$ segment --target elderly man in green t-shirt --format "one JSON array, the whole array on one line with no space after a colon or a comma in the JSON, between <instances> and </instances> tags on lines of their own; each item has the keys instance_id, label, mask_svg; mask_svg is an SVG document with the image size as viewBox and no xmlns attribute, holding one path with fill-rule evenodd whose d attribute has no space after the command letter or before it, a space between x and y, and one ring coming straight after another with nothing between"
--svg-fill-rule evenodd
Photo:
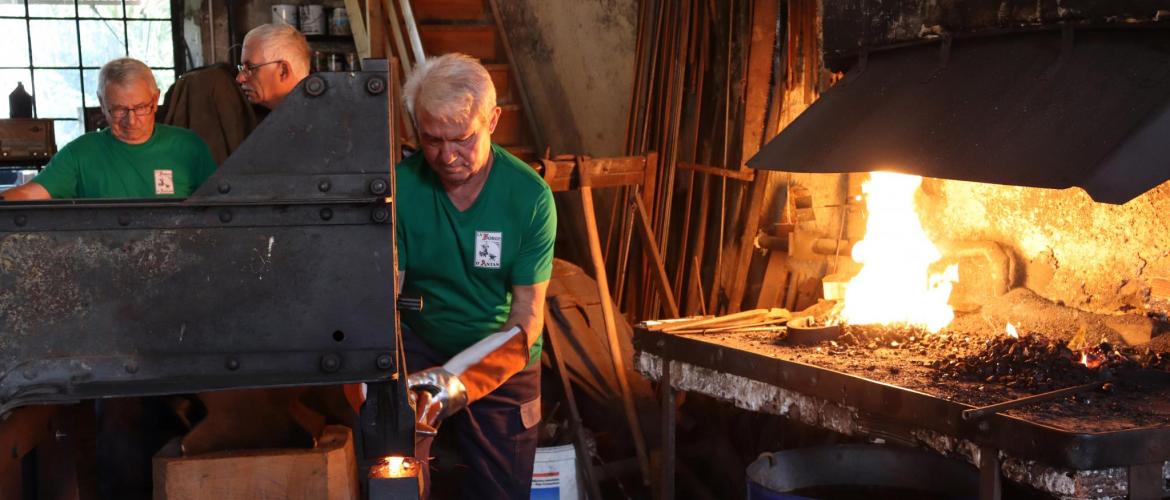
<instances>
[{"instance_id":1,"label":"elderly man in green t-shirt","mask_svg":"<svg viewBox=\"0 0 1170 500\"><path fill-rule=\"evenodd\" d=\"M490 75L478 61L463 54L448 54L420 63L404 85L404 101L420 132L421 152L401 162L396 169L397 238L400 271L404 272L402 294L423 297L423 311L404 311L402 317L409 386L415 391L420 430L443 425L443 432L453 431L458 435L465 472L463 494L479 498L528 498L540 419L539 364L545 295L551 272L557 218L550 188L529 166L489 140L501 114ZM429 455L429 442L421 441L415 455L423 459Z\"/></svg>"},{"instance_id":2,"label":"elderly man in green t-shirt","mask_svg":"<svg viewBox=\"0 0 1170 500\"><path fill-rule=\"evenodd\" d=\"M216 167L208 147L196 134L188 130L155 123L155 114L160 92L152 72L144 63L128 57L109 61L99 72L97 93L103 114L110 126L106 129L86 134L69 143L57 153L39 175L30 182L0 194L4 200L29 200L91 198L126 198L187 197L213 173Z\"/></svg>"}]
</instances>

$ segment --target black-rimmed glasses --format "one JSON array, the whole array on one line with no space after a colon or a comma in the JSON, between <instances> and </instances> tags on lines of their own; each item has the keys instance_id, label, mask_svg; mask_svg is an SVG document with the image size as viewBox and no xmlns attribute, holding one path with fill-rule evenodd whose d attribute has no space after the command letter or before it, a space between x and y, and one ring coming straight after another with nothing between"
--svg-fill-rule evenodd
<instances>
[{"instance_id":1,"label":"black-rimmed glasses","mask_svg":"<svg viewBox=\"0 0 1170 500\"><path fill-rule=\"evenodd\" d=\"M110 109L109 113L112 118L119 121L125 119L131 112L138 117L143 117L148 115L154 111L154 103L149 103L131 107L119 107Z\"/></svg>"},{"instance_id":2,"label":"black-rimmed glasses","mask_svg":"<svg viewBox=\"0 0 1170 500\"><path fill-rule=\"evenodd\" d=\"M258 68L268 65L283 62L283 60L276 60L272 61L258 64L250 64L248 63L236 65L239 72L245 74L245 76L249 76L253 74Z\"/></svg>"}]
</instances>

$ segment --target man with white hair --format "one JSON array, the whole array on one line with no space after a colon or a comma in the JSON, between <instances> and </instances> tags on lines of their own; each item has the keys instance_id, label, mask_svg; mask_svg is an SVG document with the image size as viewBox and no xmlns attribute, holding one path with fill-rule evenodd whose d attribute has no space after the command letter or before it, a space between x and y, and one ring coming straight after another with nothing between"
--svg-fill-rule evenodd
<instances>
[{"instance_id":1,"label":"man with white hair","mask_svg":"<svg viewBox=\"0 0 1170 500\"><path fill-rule=\"evenodd\" d=\"M285 24L263 24L249 31L244 38L240 63L236 80L249 102L261 105L271 110L276 108L283 100L310 71L310 52L305 37L293 27Z\"/></svg>"},{"instance_id":2,"label":"man with white hair","mask_svg":"<svg viewBox=\"0 0 1170 500\"><path fill-rule=\"evenodd\" d=\"M0 194L4 200L41 200L46 199L187 197L215 171L216 165L206 144L190 130L154 123L160 92L151 70L143 62L130 58L121 58L107 62L99 72L97 93L103 114L110 126L106 129L85 134L64 146L32 181Z\"/></svg>"},{"instance_id":3,"label":"man with white hair","mask_svg":"<svg viewBox=\"0 0 1170 500\"><path fill-rule=\"evenodd\" d=\"M447 54L420 63L404 85L404 102L419 131L421 151L396 166L397 243L403 295L424 298L422 311L402 311L404 345L420 435L436 431L441 421L458 435L463 462L467 466L462 488L464 497L528 499L540 417L540 358L545 294L551 274L557 216L550 188L531 167L489 140L501 114L490 75L478 60L462 54ZM416 444L416 456L424 461L429 454L429 438Z\"/></svg>"}]
</instances>

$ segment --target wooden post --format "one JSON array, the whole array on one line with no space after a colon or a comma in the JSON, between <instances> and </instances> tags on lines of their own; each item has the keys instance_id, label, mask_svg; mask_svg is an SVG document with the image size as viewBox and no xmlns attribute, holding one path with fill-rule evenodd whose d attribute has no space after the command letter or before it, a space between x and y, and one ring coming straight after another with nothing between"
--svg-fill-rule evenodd
<instances>
[{"instance_id":1,"label":"wooden post","mask_svg":"<svg viewBox=\"0 0 1170 500\"><path fill-rule=\"evenodd\" d=\"M757 0L753 4L750 48L748 58L744 121L742 136L740 161L744 162L758 151L764 139L767 102L770 86L779 2L764 0ZM765 192L769 178L768 171L759 171L752 180L746 198L742 232L735 244L731 245L730 259L718 281L728 292L729 301L728 312L735 312L739 310L743 301L752 254L754 238L759 230Z\"/></svg>"},{"instance_id":2,"label":"wooden post","mask_svg":"<svg viewBox=\"0 0 1170 500\"><path fill-rule=\"evenodd\" d=\"M608 342L621 392L624 408L634 443L644 483L648 483L650 475L645 442L634 405L617 336L616 321L601 248L589 176L585 168L579 168L582 209L584 214L590 255L600 298Z\"/></svg>"},{"instance_id":3,"label":"wooden post","mask_svg":"<svg viewBox=\"0 0 1170 500\"><path fill-rule=\"evenodd\" d=\"M661 399L661 421L662 427L661 470L659 490L661 500L670 500L675 498L675 460L676 456L675 429L675 402L674 391L671 384L671 360L665 357L661 357L662 371L659 383Z\"/></svg>"}]
</instances>

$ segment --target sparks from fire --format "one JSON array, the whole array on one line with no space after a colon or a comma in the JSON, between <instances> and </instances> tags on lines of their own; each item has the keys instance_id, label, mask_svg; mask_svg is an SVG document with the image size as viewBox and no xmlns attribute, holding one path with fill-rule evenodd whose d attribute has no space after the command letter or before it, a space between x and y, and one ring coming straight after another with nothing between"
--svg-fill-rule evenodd
<instances>
[{"instance_id":1,"label":"sparks from fire","mask_svg":"<svg viewBox=\"0 0 1170 500\"><path fill-rule=\"evenodd\" d=\"M954 313L948 302L953 285L958 279L958 265L950 265L942 273L930 272L931 265L941 259L942 254L922 228L915 206L914 196L921 183L921 177L874 171L862 186L868 215L864 238L855 245L852 252L852 258L863 266L858 274L847 283L841 316L846 322L854 324L906 324L923 328L930 332L937 332L954 320Z\"/></svg>"}]
</instances>

